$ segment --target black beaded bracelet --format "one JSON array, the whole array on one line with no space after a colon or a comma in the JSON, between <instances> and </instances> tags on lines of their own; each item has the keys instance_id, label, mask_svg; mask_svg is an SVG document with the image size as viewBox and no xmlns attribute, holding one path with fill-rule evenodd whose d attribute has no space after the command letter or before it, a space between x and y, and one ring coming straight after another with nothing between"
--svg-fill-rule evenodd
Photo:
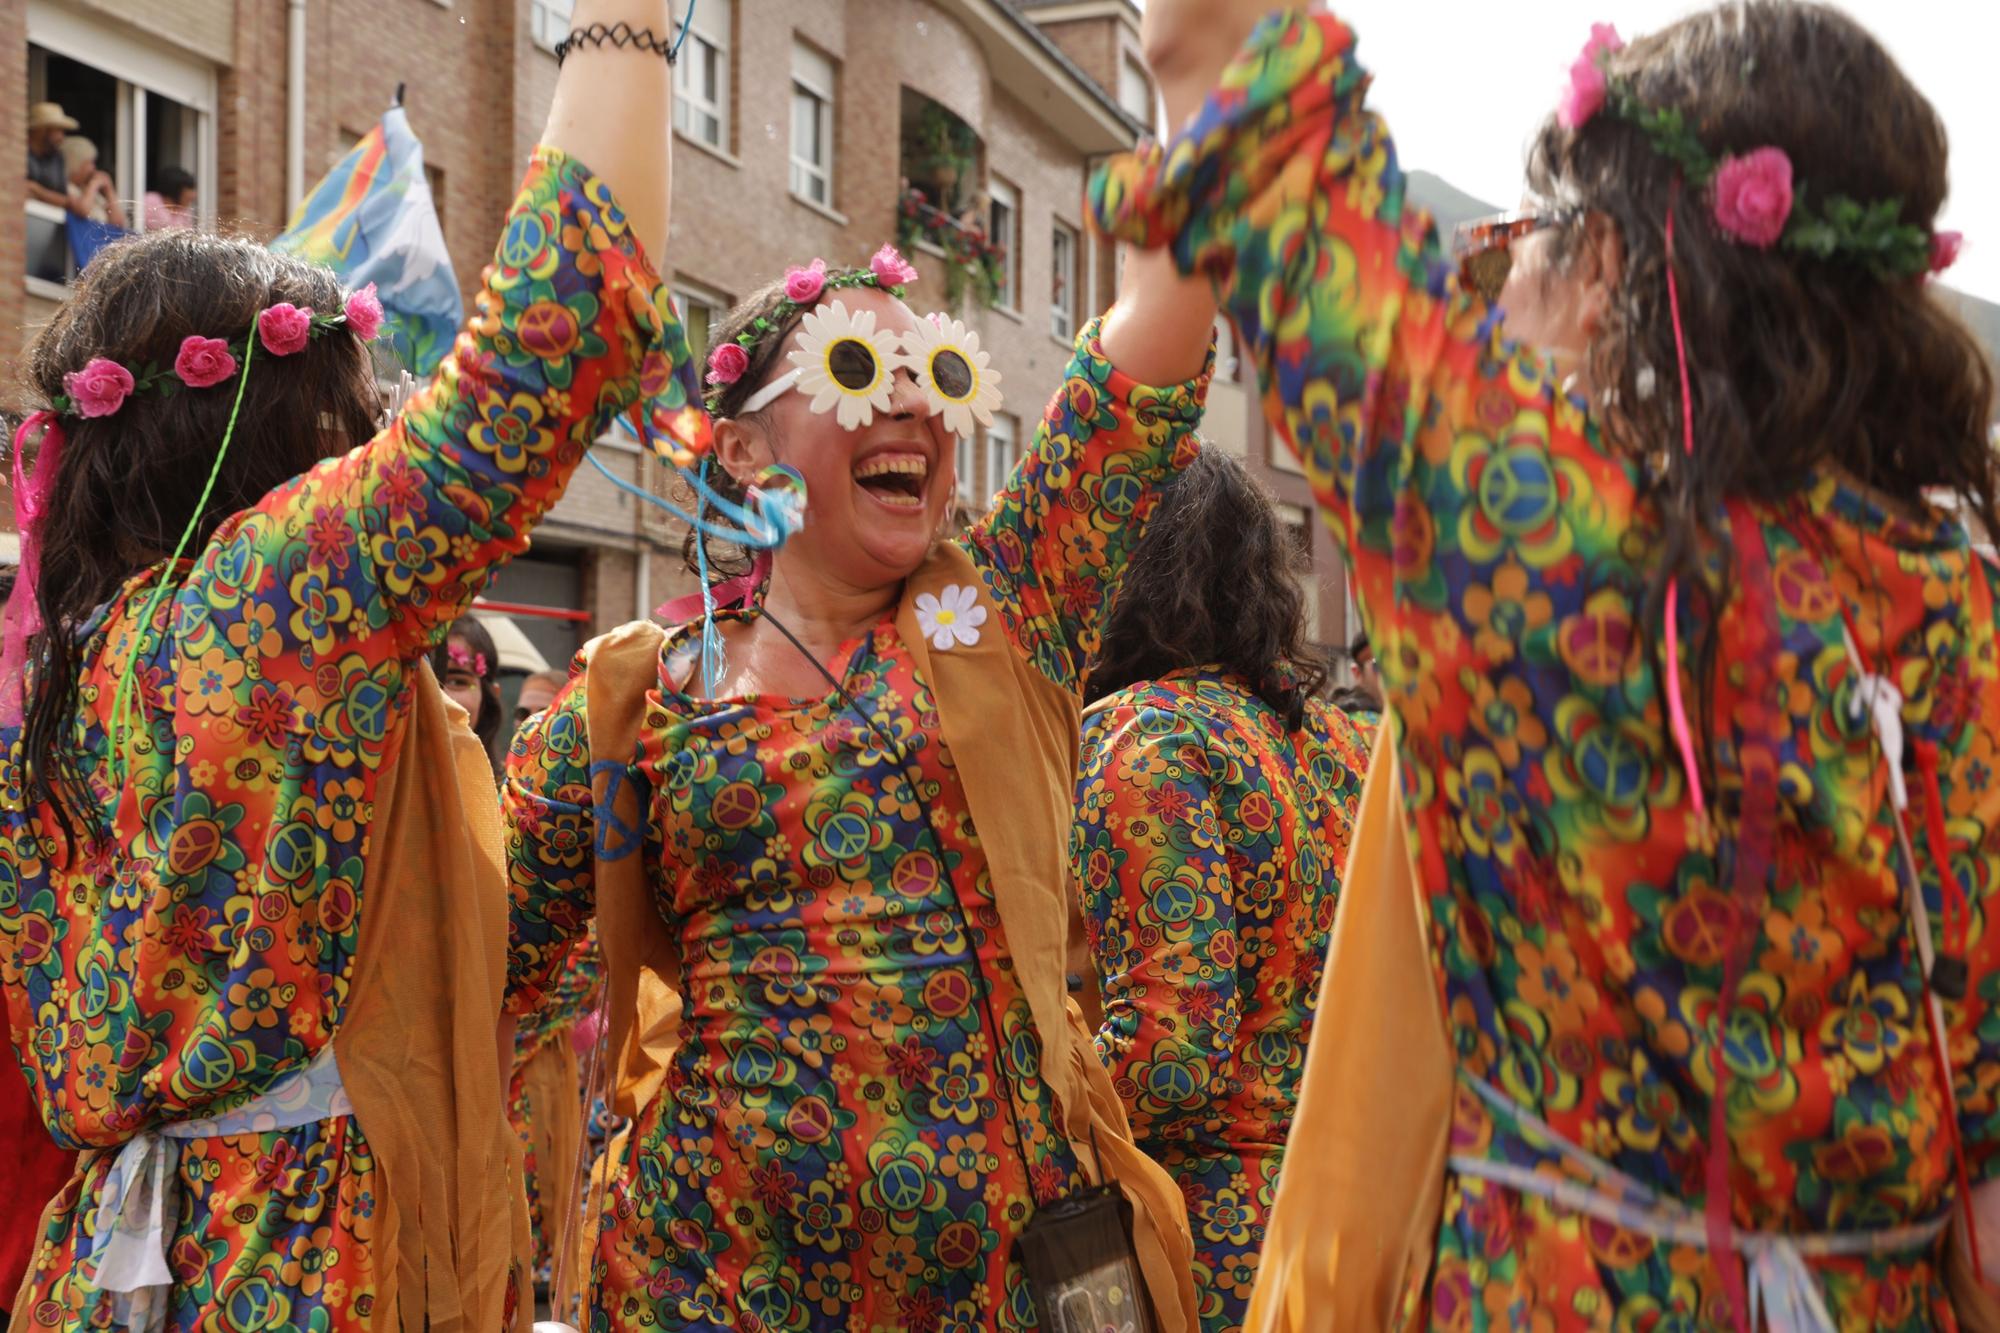
<instances>
[{"instance_id":1,"label":"black beaded bracelet","mask_svg":"<svg viewBox=\"0 0 2000 1333\"><path fill-rule=\"evenodd\" d=\"M636 30L626 23L621 21L610 25L595 23L574 30L556 44L554 51L560 66L572 50L580 46L623 47L652 52L665 58L671 66L676 60L675 44L667 38L656 37L651 27Z\"/></svg>"}]
</instances>

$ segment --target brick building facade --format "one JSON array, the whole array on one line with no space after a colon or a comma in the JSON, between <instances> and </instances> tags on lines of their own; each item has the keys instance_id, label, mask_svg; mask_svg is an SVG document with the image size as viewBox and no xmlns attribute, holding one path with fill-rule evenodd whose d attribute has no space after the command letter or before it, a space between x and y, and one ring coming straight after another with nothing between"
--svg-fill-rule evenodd
<instances>
[{"instance_id":1,"label":"brick building facade","mask_svg":"<svg viewBox=\"0 0 2000 1333\"><path fill-rule=\"evenodd\" d=\"M1131 0L702 0L676 75L675 209L666 266L693 332L793 262L859 263L896 232L906 189L932 183L937 165L916 140L934 130L969 150L940 188L957 194L909 249L924 276L913 294L920 309L944 304L953 235L989 230L1008 253L985 270L998 295L972 282L960 308L1004 374L1008 409L995 431L960 450L964 499L978 506L1025 441L1069 354L1068 332L1111 299L1117 256L1085 229L1081 197L1091 163L1134 142L1155 114ZM60 100L98 144L125 198L136 198L153 168L173 163L195 171L202 222L266 240L280 229L293 202L369 127L403 84L459 279L471 293L551 100L557 69L550 47L567 27L568 0L19 0L0 7L0 41L22 56L0 63L0 144L23 155L28 103ZM557 661L588 633L632 617L692 585L680 566L678 525L583 469L526 557L503 573L489 595L505 601L587 611L588 621L520 619L547 657ZM1276 464L1252 395L1239 383L1217 384L1205 432L1264 476L1314 549L1320 580L1315 636L1337 644L1344 635L1344 579L1298 474ZM31 275L0 283L0 322L13 350L23 345L63 295L58 221L29 208L0 217L0 271ZM626 479L658 489L667 482L653 461L612 439L601 454ZM294 62L305 69L294 106Z\"/></svg>"}]
</instances>

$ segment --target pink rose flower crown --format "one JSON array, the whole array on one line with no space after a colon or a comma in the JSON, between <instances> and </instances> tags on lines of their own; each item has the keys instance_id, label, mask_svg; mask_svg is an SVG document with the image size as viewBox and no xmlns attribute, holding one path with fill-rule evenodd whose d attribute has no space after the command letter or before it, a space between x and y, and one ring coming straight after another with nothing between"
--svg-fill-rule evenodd
<instances>
[{"instance_id":1,"label":"pink rose flower crown","mask_svg":"<svg viewBox=\"0 0 2000 1333\"><path fill-rule=\"evenodd\" d=\"M867 286L903 299L908 284L918 281L919 273L891 244L884 244L871 258L867 267L831 272L823 258L816 257L804 266L795 265L787 269L784 281L785 296L768 314L753 321L732 341L718 345L709 353L706 376L708 406L712 412L728 386L737 382L750 368L752 351L769 331L783 327L801 312L813 310L834 291Z\"/></svg>"},{"instance_id":2,"label":"pink rose flower crown","mask_svg":"<svg viewBox=\"0 0 2000 1333\"><path fill-rule=\"evenodd\" d=\"M1884 277L1919 277L1944 271L1957 257L1963 239L1955 232L1934 233L1901 220L1901 198L1866 202L1835 194L1815 196L1795 174L1785 149L1766 145L1742 152L1711 153L1686 122L1680 108L1651 106L1638 97L1629 78L1613 68L1613 57L1625 47L1612 25L1598 23L1571 69L1556 110L1560 126L1578 134L1601 112L1637 127L1658 154L1675 164L1687 186L1705 198L1713 224L1731 241L1758 249L1775 248L1816 258L1857 263Z\"/></svg>"},{"instance_id":3,"label":"pink rose flower crown","mask_svg":"<svg viewBox=\"0 0 2000 1333\"><path fill-rule=\"evenodd\" d=\"M283 359L301 352L310 341L342 327L363 341L371 341L379 334L385 315L372 283L349 294L341 310L326 315L282 301L259 312L251 330L230 339L193 334L184 338L171 364L151 362L130 367L108 357L93 357L79 370L64 374L64 392L54 397L51 408L57 417L96 418L115 415L132 395L153 392L167 397L182 391L208 389L231 381L253 356L252 339L264 355Z\"/></svg>"}]
</instances>

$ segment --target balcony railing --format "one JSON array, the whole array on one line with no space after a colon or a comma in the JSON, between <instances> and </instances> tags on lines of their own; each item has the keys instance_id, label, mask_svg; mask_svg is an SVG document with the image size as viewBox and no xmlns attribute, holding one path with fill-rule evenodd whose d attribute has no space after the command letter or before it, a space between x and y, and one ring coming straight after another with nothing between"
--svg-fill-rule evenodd
<instances>
[{"instance_id":1,"label":"balcony railing","mask_svg":"<svg viewBox=\"0 0 2000 1333\"><path fill-rule=\"evenodd\" d=\"M905 247L925 241L942 252L946 261L947 300L955 305L968 288L976 292L983 304L994 305L1005 288L1005 267L1008 261L1005 247L993 242L982 227L967 223L932 205L922 190L912 187L902 196L898 216L898 243Z\"/></svg>"}]
</instances>

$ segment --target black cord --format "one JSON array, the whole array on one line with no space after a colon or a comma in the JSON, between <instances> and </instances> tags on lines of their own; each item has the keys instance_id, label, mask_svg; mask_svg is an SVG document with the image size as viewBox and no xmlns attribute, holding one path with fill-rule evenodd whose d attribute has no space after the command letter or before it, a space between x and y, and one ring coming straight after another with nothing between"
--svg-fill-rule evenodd
<instances>
[{"instance_id":1,"label":"black cord","mask_svg":"<svg viewBox=\"0 0 2000 1333\"><path fill-rule=\"evenodd\" d=\"M994 1061L1010 1111L1028 1187L1038 1209L1048 1206L1037 1188L1015 1084L1008 1065L1005 1033L994 1014L991 983L979 958L978 944L949 865L949 856L931 820L931 807L923 795L923 776L909 754L876 718L864 711L839 679L765 606L759 611L818 671L854 715L884 744L902 770L924 817L924 826L936 852L939 868L964 933L968 955L979 982L979 998L983 1015L993 1035Z\"/></svg>"},{"instance_id":2,"label":"black cord","mask_svg":"<svg viewBox=\"0 0 2000 1333\"><path fill-rule=\"evenodd\" d=\"M625 47L654 53L664 58L670 66L676 63L678 42L665 37L657 37L650 26L635 30L628 23L621 21L610 25L595 23L573 30L555 45L554 51L560 66L572 51L582 46Z\"/></svg>"}]
</instances>

